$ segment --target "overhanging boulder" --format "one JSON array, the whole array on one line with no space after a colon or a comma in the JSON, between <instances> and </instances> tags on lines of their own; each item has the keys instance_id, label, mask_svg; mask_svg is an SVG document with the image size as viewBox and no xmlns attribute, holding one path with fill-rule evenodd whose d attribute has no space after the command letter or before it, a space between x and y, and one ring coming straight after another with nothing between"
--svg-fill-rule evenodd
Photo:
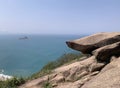
<instances>
[{"instance_id":1,"label":"overhanging boulder","mask_svg":"<svg viewBox=\"0 0 120 88\"><path fill-rule=\"evenodd\" d=\"M81 51L82 53L87 54L91 54L93 50L94 50L103 46L107 45L120 41L120 32L110 32L104 33L105 32L101 33L98 33L93 35L78 39L70 41L67 41L66 43L68 46L69 47L75 50Z\"/></svg>"}]
</instances>

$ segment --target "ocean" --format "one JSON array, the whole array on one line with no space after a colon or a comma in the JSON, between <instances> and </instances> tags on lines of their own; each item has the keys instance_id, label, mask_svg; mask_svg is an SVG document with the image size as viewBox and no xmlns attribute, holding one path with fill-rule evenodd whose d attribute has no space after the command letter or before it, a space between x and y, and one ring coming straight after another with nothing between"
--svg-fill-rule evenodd
<instances>
[{"instance_id":1,"label":"ocean","mask_svg":"<svg viewBox=\"0 0 120 88\"><path fill-rule=\"evenodd\" d=\"M68 40L70 40L82 37L83 35L0 35L0 72L7 75L18 76L29 76L34 73L40 71L40 70L43 66L49 62L57 59L62 55L66 53L75 52L75 51L67 47L66 43L64 43ZM29 38L27 39L18 39L23 37L26 36Z\"/></svg>"}]
</instances>

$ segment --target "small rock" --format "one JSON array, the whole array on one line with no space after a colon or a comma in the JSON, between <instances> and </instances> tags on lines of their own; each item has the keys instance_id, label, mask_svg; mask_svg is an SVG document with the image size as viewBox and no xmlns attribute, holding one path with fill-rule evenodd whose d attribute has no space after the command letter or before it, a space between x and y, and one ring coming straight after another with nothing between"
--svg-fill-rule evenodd
<instances>
[{"instance_id":1,"label":"small rock","mask_svg":"<svg viewBox=\"0 0 120 88\"><path fill-rule=\"evenodd\" d=\"M89 70L90 72L99 71L105 66L105 63L94 62L96 63L92 63L89 68Z\"/></svg>"},{"instance_id":2,"label":"small rock","mask_svg":"<svg viewBox=\"0 0 120 88\"><path fill-rule=\"evenodd\" d=\"M54 78L49 81L53 83L60 83L65 81L65 79L63 75L59 74Z\"/></svg>"}]
</instances>

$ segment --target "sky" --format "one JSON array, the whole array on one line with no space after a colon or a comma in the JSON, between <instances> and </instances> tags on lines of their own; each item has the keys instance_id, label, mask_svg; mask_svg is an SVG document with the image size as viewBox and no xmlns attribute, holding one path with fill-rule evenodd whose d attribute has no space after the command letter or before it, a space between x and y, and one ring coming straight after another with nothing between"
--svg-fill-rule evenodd
<instances>
[{"instance_id":1,"label":"sky","mask_svg":"<svg viewBox=\"0 0 120 88\"><path fill-rule=\"evenodd\" d=\"M87 33L106 32L114 32L112 31L120 32L120 0L0 0L0 34L80 34Z\"/></svg>"}]
</instances>

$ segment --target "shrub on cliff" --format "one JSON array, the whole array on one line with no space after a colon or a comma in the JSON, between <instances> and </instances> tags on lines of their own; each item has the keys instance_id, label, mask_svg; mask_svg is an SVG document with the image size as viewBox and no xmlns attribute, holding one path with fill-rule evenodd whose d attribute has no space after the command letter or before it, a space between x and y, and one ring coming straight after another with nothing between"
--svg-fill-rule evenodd
<instances>
[{"instance_id":1,"label":"shrub on cliff","mask_svg":"<svg viewBox=\"0 0 120 88\"><path fill-rule=\"evenodd\" d=\"M51 69L52 70L65 64L70 63L70 62L76 60L80 60L78 59L82 57L85 55L78 53L68 53L61 56L61 57L54 61L52 61L46 64L40 71L41 72L36 73L31 76L32 79L40 77L45 75L51 73Z\"/></svg>"},{"instance_id":2,"label":"shrub on cliff","mask_svg":"<svg viewBox=\"0 0 120 88\"><path fill-rule=\"evenodd\" d=\"M21 78L14 77L14 78L4 81L0 81L0 88L17 88L17 86L18 86L25 83L25 79L21 77Z\"/></svg>"}]
</instances>

